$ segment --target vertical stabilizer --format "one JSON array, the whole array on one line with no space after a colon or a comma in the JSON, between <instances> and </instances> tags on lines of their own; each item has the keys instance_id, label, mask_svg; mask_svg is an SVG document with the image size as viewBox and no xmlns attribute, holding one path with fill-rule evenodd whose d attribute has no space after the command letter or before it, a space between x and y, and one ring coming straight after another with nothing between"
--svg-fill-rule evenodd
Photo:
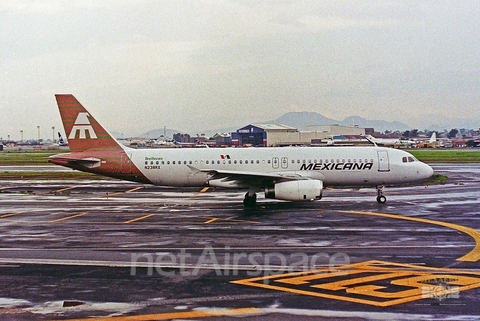
<instances>
[{"instance_id":1,"label":"vertical stabilizer","mask_svg":"<svg viewBox=\"0 0 480 321\"><path fill-rule=\"evenodd\" d=\"M119 151L124 149L121 146L96 120L78 101L72 94L58 94L55 95L68 141L70 149L73 152L85 150L107 150L112 151L117 150Z\"/></svg>"}]
</instances>

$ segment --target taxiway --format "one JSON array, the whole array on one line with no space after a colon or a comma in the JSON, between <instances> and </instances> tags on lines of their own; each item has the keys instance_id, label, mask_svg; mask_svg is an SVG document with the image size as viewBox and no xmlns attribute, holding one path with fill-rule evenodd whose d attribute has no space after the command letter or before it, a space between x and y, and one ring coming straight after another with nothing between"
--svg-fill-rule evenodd
<instances>
[{"instance_id":1,"label":"taxiway","mask_svg":"<svg viewBox=\"0 0 480 321\"><path fill-rule=\"evenodd\" d=\"M462 317L462 321L479 319L478 305L480 300L480 228L479 209L480 165L434 165L435 173L448 176L447 184L431 186L389 187L384 191L389 201L382 205L376 204L376 189L325 189L323 200L311 203L295 204L259 198L257 209L243 209L243 193L234 191L164 188L113 181L4 181L0 187L0 281L0 319L5 320L61 320L112 317L116 320L225 319L243 316L255 320L280 320L312 319L418 320Z\"/></svg>"}]
</instances>

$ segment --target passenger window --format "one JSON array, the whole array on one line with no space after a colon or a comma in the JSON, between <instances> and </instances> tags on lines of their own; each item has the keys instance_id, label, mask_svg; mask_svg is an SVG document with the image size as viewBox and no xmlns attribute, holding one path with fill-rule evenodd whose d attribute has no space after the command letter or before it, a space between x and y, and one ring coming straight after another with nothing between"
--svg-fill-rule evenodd
<instances>
[{"instance_id":1,"label":"passenger window","mask_svg":"<svg viewBox=\"0 0 480 321\"><path fill-rule=\"evenodd\" d=\"M403 157L402 160L403 163L406 163L408 161L407 158L408 157Z\"/></svg>"}]
</instances>

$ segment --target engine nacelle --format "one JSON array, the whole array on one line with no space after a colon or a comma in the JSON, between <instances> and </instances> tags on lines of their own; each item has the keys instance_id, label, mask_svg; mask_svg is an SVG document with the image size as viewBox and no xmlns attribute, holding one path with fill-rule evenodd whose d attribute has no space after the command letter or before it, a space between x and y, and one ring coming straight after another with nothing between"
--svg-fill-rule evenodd
<instances>
[{"instance_id":1,"label":"engine nacelle","mask_svg":"<svg viewBox=\"0 0 480 321\"><path fill-rule=\"evenodd\" d=\"M316 199L320 199L322 196L323 182L319 180L291 180L293 181L288 181L277 183L270 187L265 188L265 197L269 198L292 201L312 201Z\"/></svg>"}]
</instances>

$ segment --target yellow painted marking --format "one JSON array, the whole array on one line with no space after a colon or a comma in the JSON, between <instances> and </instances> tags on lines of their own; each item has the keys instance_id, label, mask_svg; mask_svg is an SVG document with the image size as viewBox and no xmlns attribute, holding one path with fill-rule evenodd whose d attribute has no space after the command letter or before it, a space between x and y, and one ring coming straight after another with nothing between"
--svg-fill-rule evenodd
<instances>
[{"instance_id":1,"label":"yellow painted marking","mask_svg":"<svg viewBox=\"0 0 480 321\"><path fill-rule=\"evenodd\" d=\"M456 260L459 261L476 262L480 260L480 231L475 229L456 224L445 222L427 219L414 217L409 217L393 214L381 213L373 212L351 211L338 211L340 212L350 214L358 214L367 215L378 216L397 219L406 220L431 224L442 226L460 231L470 236L474 239L476 244L473 250L461 257Z\"/></svg>"},{"instance_id":2,"label":"yellow painted marking","mask_svg":"<svg viewBox=\"0 0 480 321\"><path fill-rule=\"evenodd\" d=\"M125 191L108 194L110 193L105 194L104 197L116 196L117 195L129 193L132 193L136 191L145 188L143 187L138 187Z\"/></svg>"},{"instance_id":3,"label":"yellow painted marking","mask_svg":"<svg viewBox=\"0 0 480 321\"><path fill-rule=\"evenodd\" d=\"M209 187L204 187L203 189L193 195L190 196L190 198L192 198L196 197L200 194L204 193L208 191Z\"/></svg>"},{"instance_id":4,"label":"yellow painted marking","mask_svg":"<svg viewBox=\"0 0 480 321\"><path fill-rule=\"evenodd\" d=\"M203 224L208 224L219 221L227 222L244 223L258 224L260 222L255 221L251 221L245 220L235 219L232 217L223 219L219 218L213 218L204 222Z\"/></svg>"},{"instance_id":5,"label":"yellow painted marking","mask_svg":"<svg viewBox=\"0 0 480 321\"><path fill-rule=\"evenodd\" d=\"M131 193L144 188L145 187L137 187L126 191L125 193Z\"/></svg>"},{"instance_id":6,"label":"yellow painted marking","mask_svg":"<svg viewBox=\"0 0 480 321\"><path fill-rule=\"evenodd\" d=\"M1 218L5 218L13 216L20 214L22 213L20 212L15 212L13 213L5 214L1 216L0 217Z\"/></svg>"},{"instance_id":7,"label":"yellow painted marking","mask_svg":"<svg viewBox=\"0 0 480 321\"><path fill-rule=\"evenodd\" d=\"M382 307L391 306L432 297L440 301L452 297L458 297L459 292L480 287L480 273L442 268L437 268L372 260L333 268L301 272L287 273L280 275L267 276L235 281L231 283L257 287L285 292L365 304Z\"/></svg>"},{"instance_id":8,"label":"yellow painted marking","mask_svg":"<svg viewBox=\"0 0 480 321\"><path fill-rule=\"evenodd\" d=\"M129 321L152 321L159 320L182 319L203 318L208 317L231 316L245 316L249 315L260 314L264 312L257 308L238 308L236 309L213 309L198 311L176 312L167 313L153 314L130 316L102 317L96 317L95 320ZM92 318L83 318L79 319L69 319L63 321L85 321L92 320Z\"/></svg>"},{"instance_id":9,"label":"yellow painted marking","mask_svg":"<svg viewBox=\"0 0 480 321\"><path fill-rule=\"evenodd\" d=\"M150 214L140 217L130 220L124 222L124 224L127 224L139 221L150 217L156 215L154 214Z\"/></svg>"},{"instance_id":10,"label":"yellow painted marking","mask_svg":"<svg viewBox=\"0 0 480 321\"><path fill-rule=\"evenodd\" d=\"M49 223L54 223L70 219L83 216L87 214L87 212L84 212L74 215L58 219L49 221Z\"/></svg>"},{"instance_id":11,"label":"yellow painted marking","mask_svg":"<svg viewBox=\"0 0 480 321\"><path fill-rule=\"evenodd\" d=\"M79 187L77 186L72 186L70 187L69 187L53 191L53 193L59 193L69 190Z\"/></svg>"},{"instance_id":12,"label":"yellow painted marking","mask_svg":"<svg viewBox=\"0 0 480 321\"><path fill-rule=\"evenodd\" d=\"M218 220L218 218L213 218L209 220L205 222L203 223L205 224L209 224Z\"/></svg>"},{"instance_id":13,"label":"yellow painted marking","mask_svg":"<svg viewBox=\"0 0 480 321\"><path fill-rule=\"evenodd\" d=\"M230 217L225 219L227 221L231 221L241 223L246 223L257 224L260 222L256 221L247 220L235 219L234 217Z\"/></svg>"}]
</instances>

